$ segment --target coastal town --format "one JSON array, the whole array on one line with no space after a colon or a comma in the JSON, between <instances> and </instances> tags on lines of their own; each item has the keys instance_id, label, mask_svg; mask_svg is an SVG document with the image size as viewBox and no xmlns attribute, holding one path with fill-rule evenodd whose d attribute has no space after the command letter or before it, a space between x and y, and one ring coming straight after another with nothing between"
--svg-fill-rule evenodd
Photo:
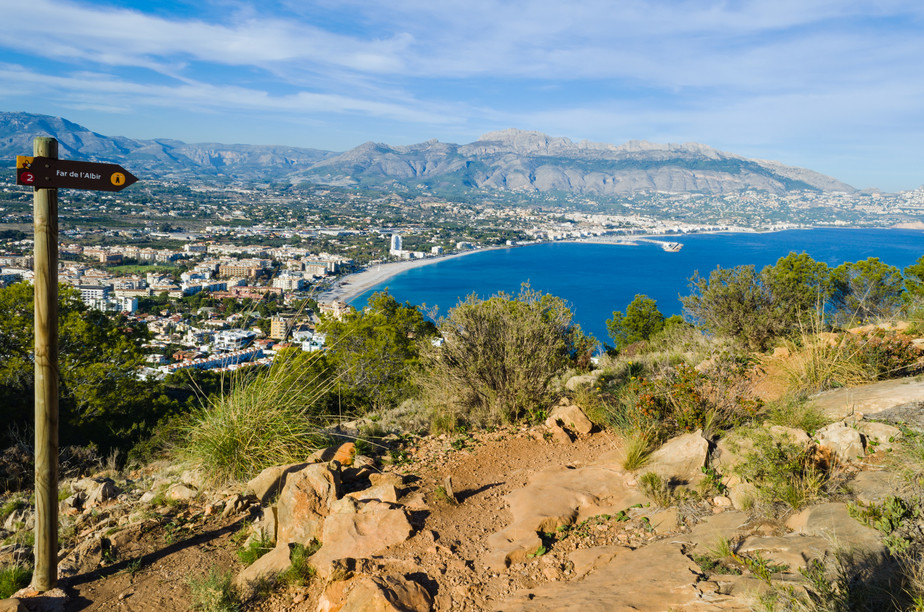
<instances>
[{"instance_id":1,"label":"coastal town","mask_svg":"<svg viewBox=\"0 0 924 612\"><path fill-rule=\"evenodd\" d=\"M161 377L182 368L221 369L271 360L276 348L296 344L307 350L323 349L324 337L315 330L320 316L342 317L355 297L405 269L490 248L504 248L547 241L586 241L608 243L658 242L667 252L680 252L684 233L769 231L820 226L923 227L924 188L896 194L853 194L802 192L781 196L752 191L720 196L660 193L640 194L606 205L586 199L553 205L536 199L515 203L510 193L471 202L455 202L424 194L387 194L292 186L187 187L158 182L115 196L64 191L60 210L59 281L74 288L88 307L126 317L148 329L148 363L143 375ZM0 188L0 286L32 279L31 192L6 184Z\"/></svg>"}]
</instances>

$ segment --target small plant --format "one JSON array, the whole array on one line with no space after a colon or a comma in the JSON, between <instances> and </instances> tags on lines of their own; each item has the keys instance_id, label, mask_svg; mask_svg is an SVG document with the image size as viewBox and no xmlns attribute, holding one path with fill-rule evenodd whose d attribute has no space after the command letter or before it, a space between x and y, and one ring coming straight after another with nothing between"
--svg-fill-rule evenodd
<instances>
[{"instance_id":1,"label":"small plant","mask_svg":"<svg viewBox=\"0 0 924 612\"><path fill-rule=\"evenodd\" d=\"M855 519L885 534L883 541L893 556L905 554L909 551L913 537L908 532L914 529L921 516L921 502L917 499L907 500L894 496L889 496L881 503L875 503L865 504L861 502L848 503L848 513Z\"/></svg>"},{"instance_id":2,"label":"small plant","mask_svg":"<svg viewBox=\"0 0 924 612\"><path fill-rule=\"evenodd\" d=\"M0 525L14 512L26 507L27 505L26 501L19 497L14 497L3 504L0 508Z\"/></svg>"},{"instance_id":3,"label":"small plant","mask_svg":"<svg viewBox=\"0 0 924 612\"><path fill-rule=\"evenodd\" d=\"M527 558L537 558L542 556L549 551L543 543L536 551L527 555Z\"/></svg>"},{"instance_id":4,"label":"small plant","mask_svg":"<svg viewBox=\"0 0 924 612\"><path fill-rule=\"evenodd\" d=\"M672 498L672 491L668 483L659 475L653 472L647 472L637 479L639 486L643 493L653 501L660 506L665 507L670 505Z\"/></svg>"},{"instance_id":5,"label":"small plant","mask_svg":"<svg viewBox=\"0 0 924 612\"><path fill-rule=\"evenodd\" d=\"M290 550L290 556L291 566L285 573L280 576L280 581L285 584L300 586L307 585L316 576L316 571L314 567L310 565L309 558L320 549L321 543L316 540L313 540L308 546L297 544L293 545Z\"/></svg>"},{"instance_id":6,"label":"small plant","mask_svg":"<svg viewBox=\"0 0 924 612\"><path fill-rule=\"evenodd\" d=\"M631 435L624 437L624 445L622 467L628 471L633 471L642 467L648 462L653 450L651 439L648 433L638 431Z\"/></svg>"},{"instance_id":7,"label":"small plant","mask_svg":"<svg viewBox=\"0 0 924 612\"><path fill-rule=\"evenodd\" d=\"M771 583L772 574L788 571L789 566L785 564L776 564L764 558L759 551L756 551L748 555L741 555L735 554L733 557L755 576L764 580L767 584Z\"/></svg>"},{"instance_id":8,"label":"small plant","mask_svg":"<svg viewBox=\"0 0 924 612\"><path fill-rule=\"evenodd\" d=\"M701 491L704 495L714 494L725 495L729 488L723 483L722 476L713 466L703 466L700 471L705 475L700 485Z\"/></svg>"},{"instance_id":9,"label":"small plant","mask_svg":"<svg viewBox=\"0 0 924 612\"><path fill-rule=\"evenodd\" d=\"M213 566L205 576L189 579L187 583L191 592L191 609L206 612L238 612L243 609L240 596L233 585L233 572L221 572L218 568Z\"/></svg>"},{"instance_id":10,"label":"small plant","mask_svg":"<svg viewBox=\"0 0 924 612\"><path fill-rule=\"evenodd\" d=\"M255 534L246 542L245 546L237 551L238 558L244 564L249 566L261 557L269 552L273 549L273 542L271 537L262 530Z\"/></svg>"},{"instance_id":11,"label":"small plant","mask_svg":"<svg viewBox=\"0 0 924 612\"><path fill-rule=\"evenodd\" d=\"M10 597L17 591L27 586L31 580L32 576L32 568L18 564L0 567L0 599L5 599Z\"/></svg>"},{"instance_id":12,"label":"small plant","mask_svg":"<svg viewBox=\"0 0 924 612\"><path fill-rule=\"evenodd\" d=\"M434 493L437 499L442 502L452 505L457 505L458 503L455 497L449 494L449 493L443 485L439 485L435 488Z\"/></svg>"},{"instance_id":13,"label":"small plant","mask_svg":"<svg viewBox=\"0 0 924 612\"><path fill-rule=\"evenodd\" d=\"M139 558L127 563L125 567L122 571L127 574L133 578L143 567L142 558Z\"/></svg>"}]
</instances>

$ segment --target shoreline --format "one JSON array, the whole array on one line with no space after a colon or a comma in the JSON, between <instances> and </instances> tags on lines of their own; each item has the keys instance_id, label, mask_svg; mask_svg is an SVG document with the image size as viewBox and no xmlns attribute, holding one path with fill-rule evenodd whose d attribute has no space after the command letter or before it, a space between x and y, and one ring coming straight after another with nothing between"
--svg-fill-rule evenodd
<instances>
[{"instance_id":1,"label":"shoreline","mask_svg":"<svg viewBox=\"0 0 924 612\"><path fill-rule=\"evenodd\" d=\"M446 255L421 259L397 261L379 264L339 278L332 286L317 297L318 301L330 302L339 300L348 303L372 288L405 271L472 254L502 249L509 249L544 244L562 243L599 244L617 246L639 246L635 240L644 239L670 239L678 242L685 236L748 233L758 234L817 229L924 229L924 228L862 227L837 227L813 226L806 227L765 230L756 230L745 228L738 228L687 233L683 234L669 233L657 233L614 236L611 240L601 237L577 238L561 240L544 240L526 244L494 246Z\"/></svg>"},{"instance_id":2,"label":"shoreline","mask_svg":"<svg viewBox=\"0 0 924 612\"><path fill-rule=\"evenodd\" d=\"M479 249L422 259L404 260L379 264L339 278L332 287L320 294L316 299L320 302L342 301L349 303L370 289L405 271L457 258L488 251L516 247L504 245Z\"/></svg>"}]
</instances>

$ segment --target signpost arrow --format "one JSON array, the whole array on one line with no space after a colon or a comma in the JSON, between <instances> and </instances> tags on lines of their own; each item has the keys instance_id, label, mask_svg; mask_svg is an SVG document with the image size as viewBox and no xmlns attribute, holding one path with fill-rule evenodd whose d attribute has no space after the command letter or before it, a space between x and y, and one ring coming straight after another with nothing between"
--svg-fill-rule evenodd
<instances>
[{"instance_id":1,"label":"signpost arrow","mask_svg":"<svg viewBox=\"0 0 924 612\"><path fill-rule=\"evenodd\" d=\"M103 191L119 191L136 182L137 178L119 165L113 164L54 159L50 157L35 157L17 156L17 184L41 188L64 188Z\"/></svg>"}]
</instances>

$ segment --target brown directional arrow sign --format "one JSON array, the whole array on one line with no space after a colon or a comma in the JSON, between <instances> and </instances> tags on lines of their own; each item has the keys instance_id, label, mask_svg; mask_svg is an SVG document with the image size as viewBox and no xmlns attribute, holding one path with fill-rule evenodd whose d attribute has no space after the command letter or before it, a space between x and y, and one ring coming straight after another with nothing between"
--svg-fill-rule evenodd
<instances>
[{"instance_id":1,"label":"brown directional arrow sign","mask_svg":"<svg viewBox=\"0 0 924 612\"><path fill-rule=\"evenodd\" d=\"M136 182L137 178L119 165L112 164L55 159L47 157L33 157L17 156L17 184L41 188L63 188L104 191L119 191Z\"/></svg>"}]
</instances>

